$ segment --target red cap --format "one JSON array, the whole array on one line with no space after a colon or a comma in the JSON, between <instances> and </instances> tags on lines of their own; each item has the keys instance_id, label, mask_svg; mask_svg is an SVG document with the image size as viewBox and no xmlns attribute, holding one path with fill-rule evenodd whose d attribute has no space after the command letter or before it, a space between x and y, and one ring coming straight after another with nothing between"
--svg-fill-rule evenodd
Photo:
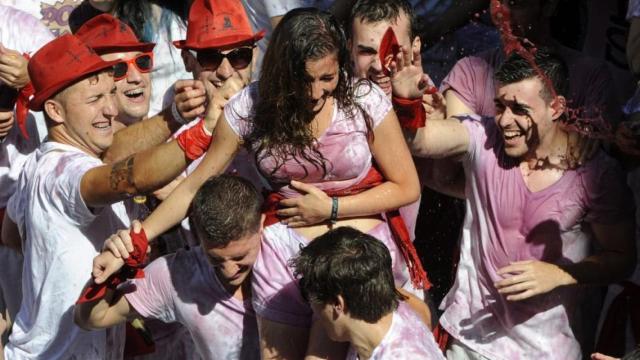
<instances>
[{"instance_id":1,"label":"red cap","mask_svg":"<svg viewBox=\"0 0 640 360\"><path fill-rule=\"evenodd\" d=\"M45 45L32 56L28 64L28 72L36 94L29 102L29 108L34 111L42 111L43 103L55 94L85 76L111 67L119 61L113 61L105 62L89 47L74 35L66 34L53 40Z\"/></svg>"},{"instance_id":2,"label":"red cap","mask_svg":"<svg viewBox=\"0 0 640 360\"><path fill-rule=\"evenodd\" d=\"M188 22L187 35L187 39L173 42L176 47L182 49L190 49L197 50L211 48L232 48L241 45L258 41L264 37L264 30L254 34L243 6L240 0L195 0L191 5Z\"/></svg>"},{"instance_id":3,"label":"red cap","mask_svg":"<svg viewBox=\"0 0 640 360\"><path fill-rule=\"evenodd\" d=\"M89 20L80 27L75 34L76 36L99 54L134 51L147 52L152 51L155 45L154 43L144 43L140 42L131 28L125 23L109 14L101 14Z\"/></svg>"}]
</instances>

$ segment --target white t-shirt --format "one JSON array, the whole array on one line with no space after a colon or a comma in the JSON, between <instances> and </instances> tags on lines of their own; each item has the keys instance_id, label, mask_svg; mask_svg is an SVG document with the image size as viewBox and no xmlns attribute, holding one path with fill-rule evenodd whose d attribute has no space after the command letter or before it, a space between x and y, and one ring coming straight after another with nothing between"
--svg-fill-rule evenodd
<instances>
[{"instance_id":1,"label":"white t-shirt","mask_svg":"<svg viewBox=\"0 0 640 360\"><path fill-rule=\"evenodd\" d=\"M70 32L68 23L70 14L84 0L0 0L0 4L10 6L28 13L35 17L52 32L56 37Z\"/></svg>"},{"instance_id":2,"label":"white t-shirt","mask_svg":"<svg viewBox=\"0 0 640 360\"><path fill-rule=\"evenodd\" d=\"M292 9L307 6L308 0L242 0L244 7L252 26L254 32L265 30L265 36L262 40L258 42L259 52L252 78L258 80L262 64L262 60L266 51L269 40L273 31L270 20L273 17L282 16Z\"/></svg>"},{"instance_id":3,"label":"white t-shirt","mask_svg":"<svg viewBox=\"0 0 640 360\"><path fill-rule=\"evenodd\" d=\"M0 208L4 208L15 189L15 184L28 154L37 148L47 132L43 117L41 112L29 112L26 122L29 139L23 137L18 126L17 121L5 139L0 144ZM33 54L41 47L54 38L51 32L34 17L29 14L6 5L0 5L0 43L6 48L20 52Z\"/></svg>"},{"instance_id":4,"label":"white t-shirt","mask_svg":"<svg viewBox=\"0 0 640 360\"><path fill-rule=\"evenodd\" d=\"M18 181L16 194L11 198L7 207L7 214L17 225L23 240L24 263L22 284L23 300L15 321L5 352L6 359L55 359L61 357L83 359L119 359L122 355L124 334L122 325L106 330L88 332L81 329L73 323L73 308L84 287L91 277L92 261L102 247L103 241L117 229L128 228L132 217L137 217L135 204L120 202L101 208L89 209L82 198L80 190L81 179L90 169L103 165L101 161L71 146L54 142L45 142L29 156Z\"/></svg>"},{"instance_id":5,"label":"white t-shirt","mask_svg":"<svg viewBox=\"0 0 640 360\"><path fill-rule=\"evenodd\" d=\"M249 298L242 302L227 292L218 279L213 268L207 259L201 247L199 246L188 250L180 250L176 253L159 258L145 268L145 278L132 280L136 290L125 295L130 304L142 316L168 322L180 322L188 329L200 354L207 359L260 359L258 331L256 320Z\"/></svg>"},{"instance_id":6,"label":"white t-shirt","mask_svg":"<svg viewBox=\"0 0 640 360\"><path fill-rule=\"evenodd\" d=\"M431 332L425 325L414 311L405 303L401 302L396 310L393 314L392 324L388 331L380 343L373 351L369 360L410 360L414 359L435 360L445 359L442 353L438 347ZM356 360L360 359L359 355L354 347L350 346L346 360Z\"/></svg>"}]
</instances>

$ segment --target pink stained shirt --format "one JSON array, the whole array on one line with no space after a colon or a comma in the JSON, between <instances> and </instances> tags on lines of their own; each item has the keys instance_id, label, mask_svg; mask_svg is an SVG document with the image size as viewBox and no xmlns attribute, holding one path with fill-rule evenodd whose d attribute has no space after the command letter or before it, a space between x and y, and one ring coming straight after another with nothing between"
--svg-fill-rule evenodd
<instances>
[{"instance_id":1,"label":"pink stained shirt","mask_svg":"<svg viewBox=\"0 0 640 360\"><path fill-rule=\"evenodd\" d=\"M582 355L570 323L575 317L581 292L579 286L562 287L523 301L510 302L496 290L493 283L502 279L496 271L514 261L539 260L556 264L577 263L587 256L594 241L585 223L614 223L633 215L632 206L622 170L616 162L603 153L598 154L581 168L568 171L554 184L538 192L530 192L524 182L517 161L504 154L502 138L493 118L475 118L463 122L469 132L470 140L468 152L463 161L466 177L466 216L462 232L460 260L454 285L441 304L444 314L439 321L450 334L468 347L486 357L494 359L575 359Z\"/></svg>"},{"instance_id":2,"label":"pink stained shirt","mask_svg":"<svg viewBox=\"0 0 640 360\"><path fill-rule=\"evenodd\" d=\"M321 170L303 160L288 159L273 177L268 178L265 182L288 198L301 196L298 192L286 184L293 178L315 186L323 190L340 190L358 183L365 177L372 164L372 157L367 138L367 129L363 113L357 112L351 117L347 111L334 105L332 121L326 131L317 139L318 149L327 161L327 173L323 174ZM273 321L304 327L309 326L311 319L311 309L301 296L291 268L287 263L304 246L310 241L282 224L277 223L268 227L264 230L260 254L253 269L253 306L258 315ZM231 99L224 109L225 119L240 138L246 136L251 129L251 118L255 101L258 95L258 83L253 83ZM377 86L364 84L356 88L356 101L371 118L373 128L377 127L392 108L391 102ZM402 286L408 279L406 266L386 224L382 224L369 231L386 244L389 249L393 260L394 273L398 286ZM270 174L275 164L274 158L265 158L258 165L264 174ZM405 217L408 227L412 229L415 221ZM305 178L304 166L310 174Z\"/></svg>"},{"instance_id":3,"label":"pink stained shirt","mask_svg":"<svg viewBox=\"0 0 640 360\"><path fill-rule=\"evenodd\" d=\"M444 360L445 358L437 345L431 332L425 325L414 311L406 303L401 302L393 314L393 318L391 326L382 340L374 350L368 360L411 360L415 359L434 360ZM359 360L360 358L355 348L350 346L346 360Z\"/></svg>"},{"instance_id":4,"label":"pink stained shirt","mask_svg":"<svg viewBox=\"0 0 640 360\"><path fill-rule=\"evenodd\" d=\"M496 90L496 85L494 79L494 73L504 60L504 54L502 49L498 48L460 59L441 83L440 88L441 92L451 89L454 93L473 113L483 116L496 116L494 101ZM611 122L619 121L620 111L615 109L612 105L613 99L612 78L605 63L584 55L572 49L560 47L557 53L565 62L569 70L569 80L568 105L572 108L586 107L590 109L597 108L607 112L611 118L607 119Z\"/></svg>"},{"instance_id":5,"label":"pink stained shirt","mask_svg":"<svg viewBox=\"0 0 640 360\"><path fill-rule=\"evenodd\" d=\"M174 254L168 255L155 260L145 268L145 278L131 280L136 290L125 295L127 300L139 314L147 318L152 318L167 322L179 322L187 328L192 337L201 356L207 359L260 359L256 318L250 304L250 300L241 301L227 292L220 282L202 249L199 245L189 250L180 250Z\"/></svg>"}]
</instances>

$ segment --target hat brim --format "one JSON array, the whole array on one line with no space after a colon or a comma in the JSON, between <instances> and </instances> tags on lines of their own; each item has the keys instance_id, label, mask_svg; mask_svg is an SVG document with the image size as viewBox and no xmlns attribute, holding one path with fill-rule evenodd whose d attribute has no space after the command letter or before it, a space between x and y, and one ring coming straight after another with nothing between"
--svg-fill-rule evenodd
<instances>
[{"instance_id":1,"label":"hat brim","mask_svg":"<svg viewBox=\"0 0 640 360\"><path fill-rule=\"evenodd\" d=\"M29 109L33 111L42 111L44 102L51 97L63 89L81 80L86 76L112 67L120 61L118 59L113 61L104 61L95 64L88 68L81 71L75 75L73 79L67 79L51 85L47 88L36 93L29 103Z\"/></svg>"},{"instance_id":2,"label":"hat brim","mask_svg":"<svg viewBox=\"0 0 640 360\"><path fill-rule=\"evenodd\" d=\"M154 43L133 43L129 44L121 44L110 46L101 46L93 47L93 50L100 55L116 52L132 52L136 51L145 53L153 51L156 44Z\"/></svg>"},{"instance_id":3,"label":"hat brim","mask_svg":"<svg viewBox=\"0 0 640 360\"><path fill-rule=\"evenodd\" d=\"M224 50L232 48L257 42L263 38L265 34L265 30L261 30L253 35L246 37L240 37L236 36L220 38L205 42L199 43L192 41L190 42L188 38L184 40L173 41L174 46L179 49L192 50L201 50L213 48Z\"/></svg>"}]
</instances>

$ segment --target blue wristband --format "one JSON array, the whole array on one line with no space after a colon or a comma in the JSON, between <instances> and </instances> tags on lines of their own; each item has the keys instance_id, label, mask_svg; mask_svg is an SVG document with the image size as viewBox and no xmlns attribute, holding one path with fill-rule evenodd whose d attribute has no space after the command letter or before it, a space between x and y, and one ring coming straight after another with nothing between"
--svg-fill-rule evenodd
<instances>
[{"instance_id":1,"label":"blue wristband","mask_svg":"<svg viewBox=\"0 0 640 360\"><path fill-rule=\"evenodd\" d=\"M336 196L332 197L332 206L330 219L329 219L332 224L335 224L338 218L338 197L334 197Z\"/></svg>"}]
</instances>

